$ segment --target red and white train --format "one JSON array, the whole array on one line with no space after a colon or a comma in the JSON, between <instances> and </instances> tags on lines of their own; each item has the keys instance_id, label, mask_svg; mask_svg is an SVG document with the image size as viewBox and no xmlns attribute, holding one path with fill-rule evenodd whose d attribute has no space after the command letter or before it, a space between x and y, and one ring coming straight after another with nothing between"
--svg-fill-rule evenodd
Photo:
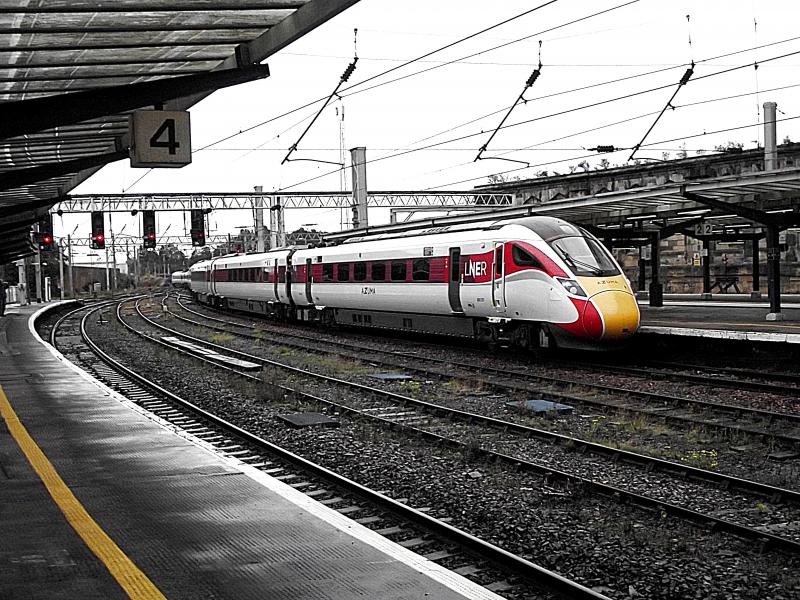
<instances>
[{"instance_id":1,"label":"red and white train","mask_svg":"<svg viewBox=\"0 0 800 600\"><path fill-rule=\"evenodd\" d=\"M601 347L631 337L639 326L639 310L628 281L609 251L588 231L557 218L533 216L512 220L437 227L415 231L355 237L335 246L279 249L265 253L224 256L192 265L189 274L191 292L198 301L223 308L259 313L288 319L473 337L481 341L508 343L528 348L554 346L571 347Z\"/></svg>"}]
</instances>

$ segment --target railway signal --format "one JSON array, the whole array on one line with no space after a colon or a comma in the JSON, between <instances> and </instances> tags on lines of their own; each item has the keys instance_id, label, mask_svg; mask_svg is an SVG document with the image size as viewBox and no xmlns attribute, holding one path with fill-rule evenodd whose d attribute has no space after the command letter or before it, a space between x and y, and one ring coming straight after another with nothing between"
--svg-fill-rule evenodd
<instances>
[{"instance_id":1,"label":"railway signal","mask_svg":"<svg viewBox=\"0 0 800 600\"><path fill-rule=\"evenodd\" d=\"M201 209L191 209L191 230L190 230L192 245L195 246L206 246L205 233L205 226L204 211Z\"/></svg>"},{"instance_id":2,"label":"railway signal","mask_svg":"<svg viewBox=\"0 0 800 600\"><path fill-rule=\"evenodd\" d=\"M52 217L49 213L43 217L39 224L39 231L37 235L37 240L40 251L49 251L54 249L54 242Z\"/></svg>"},{"instance_id":3,"label":"railway signal","mask_svg":"<svg viewBox=\"0 0 800 600\"><path fill-rule=\"evenodd\" d=\"M105 249L104 220L104 215L102 211L93 211L91 214L91 223L92 227L91 246L92 249Z\"/></svg>"},{"instance_id":4,"label":"railway signal","mask_svg":"<svg viewBox=\"0 0 800 600\"><path fill-rule=\"evenodd\" d=\"M155 249L156 245L155 211L151 210L144 210L142 213L143 235L143 244L145 249Z\"/></svg>"}]
</instances>

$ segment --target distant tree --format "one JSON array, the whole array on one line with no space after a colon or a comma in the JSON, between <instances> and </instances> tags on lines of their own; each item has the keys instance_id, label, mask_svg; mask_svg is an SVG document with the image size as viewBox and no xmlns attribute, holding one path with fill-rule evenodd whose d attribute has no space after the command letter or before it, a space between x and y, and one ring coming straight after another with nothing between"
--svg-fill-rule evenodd
<instances>
[{"instance_id":1,"label":"distant tree","mask_svg":"<svg viewBox=\"0 0 800 600\"><path fill-rule=\"evenodd\" d=\"M738 142L728 141L727 143L715 146L714 149L717 152L732 152L741 151L744 145L742 142Z\"/></svg>"},{"instance_id":2,"label":"distant tree","mask_svg":"<svg viewBox=\"0 0 800 600\"><path fill-rule=\"evenodd\" d=\"M210 247L204 245L204 247L194 250L191 255L188 262L188 266L191 266L196 263L204 260L208 260L212 258L212 252Z\"/></svg>"},{"instance_id":3,"label":"distant tree","mask_svg":"<svg viewBox=\"0 0 800 600\"><path fill-rule=\"evenodd\" d=\"M522 179L519 175L509 176L501 173L499 174L488 175L488 184L498 184L507 182L512 181L519 181Z\"/></svg>"},{"instance_id":4,"label":"distant tree","mask_svg":"<svg viewBox=\"0 0 800 600\"><path fill-rule=\"evenodd\" d=\"M686 150L686 144L684 143L680 145L680 149L677 153L677 158L679 159L683 159L687 158L688 154Z\"/></svg>"},{"instance_id":5,"label":"distant tree","mask_svg":"<svg viewBox=\"0 0 800 600\"><path fill-rule=\"evenodd\" d=\"M610 166L610 161L606 158L602 158L597 168L599 170L605 170L609 168Z\"/></svg>"},{"instance_id":6,"label":"distant tree","mask_svg":"<svg viewBox=\"0 0 800 600\"><path fill-rule=\"evenodd\" d=\"M786 136L785 136L782 142L782 144L786 145L787 144L791 144L793 143L788 135Z\"/></svg>"}]
</instances>

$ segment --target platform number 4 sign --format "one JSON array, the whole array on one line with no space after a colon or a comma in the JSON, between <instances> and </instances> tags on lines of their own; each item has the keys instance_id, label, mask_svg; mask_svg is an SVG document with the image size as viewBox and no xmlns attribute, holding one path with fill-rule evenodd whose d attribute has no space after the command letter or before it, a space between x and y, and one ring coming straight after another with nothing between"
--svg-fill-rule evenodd
<instances>
[{"instance_id":1,"label":"platform number 4 sign","mask_svg":"<svg viewBox=\"0 0 800 600\"><path fill-rule=\"evenodd\" d=\"M132 146L130 154L131 162L131 167L181 167L191 163L191 145L189 112L183 111L169 111L144 110L134 112L130 119Z\"/></svg>"}]
</instances>

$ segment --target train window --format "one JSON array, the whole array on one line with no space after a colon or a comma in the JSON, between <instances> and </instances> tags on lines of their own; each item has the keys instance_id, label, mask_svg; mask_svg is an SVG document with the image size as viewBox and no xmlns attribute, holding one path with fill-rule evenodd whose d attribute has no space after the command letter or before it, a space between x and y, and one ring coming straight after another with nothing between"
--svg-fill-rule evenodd
<instances>
[{"instance_id":1,"label":"train window","mask_svg":"<svg viewBox=\"0 0 800 600\"><path fill-rule=\"evenodd\" d=\"M430 258L421 258L413 261L412 266L412 279L415 281L427 281L430 277Z\"/></svg>"},{"instance_id":2,"label":"train window","mask_svg":"<svg viewBox=\"0 0 800 600\"><path fill-rule=\"evenodd\" d=\"M371 273L371 277L372 281L385 281L386 277L386 264L383 262L377 262L372 264Z\"/></svg>"},{"instance_id":3,"label":"train window","mask_svg":"<svg viewBox=\"0 0 800 600\"><path fill-rule=\"evenodd\" d=\"M533 267L545 271L545 268L539 260L529 252L522 248L516 245L512 246L512 257L515 265L522 267Z\"/></svg>"},{"instance_id":4,"label":"train window","mask_svg":"<svg viewBox=\"0 0 800 600\"><path fill-rule=\"evenodd\" d=\"M337 281L348 281L350 277L350 263L338 263L337 266L337 276L336 274Z\"/></svg>"},{"instance_id":5,"label":"train window","mask_svg":"<svg viewBox=\"0 0 800 600\"><path fill-rule=\"evenodd\" d=\"M358 262L353 264L353 277L354 281L365 281L367 274L367 267L366 263L362 262Z\"/></svg>"},{"instance_id":6,"label":"train window","mask_svg":"<svg viewBox=\"0 0 800 600\"><path fill-rule=\"evenodd\" d=\"M278 282L283 284L286 280L286 266L279 266L278 269Z\"/></svg>"},{"instance_id":7,"label":"train window","mask_svg":"<svg viewBox=\"0 0 800 600\"><path fill-rule=\"evenodd\" d=\"M403 261L392 261L391 266L391 279L394 281L406 281L407 266L406 261L402 260Z\"/></svg>"},{"instance_id":8,"label":"train window","mask_svg":"<svg viewBox=\"0 0 800 600\"><path fill-rule=\"evenodd\" d=\"M332 282L334 279L334 265L330 263L328 264L322 264L322 282Z\"/></svg>"},{"instance_id":9,"label":"train window","mask_svg":"<svg viewBox=\"0 0 800 600\"><path fill-rule=\"evenodd\" d=\"M501 277L503 272L503 249L501 245L495 249L495 277Z\"/></svg>"}]
</instances>

